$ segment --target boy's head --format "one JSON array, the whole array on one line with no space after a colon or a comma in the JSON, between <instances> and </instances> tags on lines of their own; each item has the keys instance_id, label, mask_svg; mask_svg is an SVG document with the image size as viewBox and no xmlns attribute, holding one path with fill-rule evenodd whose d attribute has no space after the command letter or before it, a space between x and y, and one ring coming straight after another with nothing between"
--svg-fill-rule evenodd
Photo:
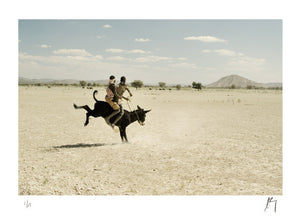
<instances>
[{"instance_id":1,"label":"boy's head","mask_svg":"<svg viewBox=\"0 0 300 218\"><path fill-rule=\"evenodd\" d=\"M121 84L125 84L126 82L126 77L122 76L120 80Z\"/></svg>"},{"instance_id":2,"label":"boy's head","mask_svg":"<svg viewBox=\"0 0 300 218\"><path fill-rule=\"evenodd\" d=\"M110 81L109 82L110 84L115 82L115 76L111 75L109 78Z\"/></svg>"}]
</instances>

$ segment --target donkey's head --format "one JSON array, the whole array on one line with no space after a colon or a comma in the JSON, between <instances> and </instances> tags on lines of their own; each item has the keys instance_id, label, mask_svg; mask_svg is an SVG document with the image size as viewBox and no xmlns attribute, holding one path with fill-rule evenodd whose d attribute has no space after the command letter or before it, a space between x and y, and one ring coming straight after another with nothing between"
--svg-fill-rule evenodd
<instances>
[{"instance_id":1,"label":"donkey's head","mask_svg":"<svg viewBox=\"0 0 300 218\"><path fill-rule=\"evenodd\" d=\"M137 107L138 109L136 111L138 121L140 125L144 125L145 120L146 116L146 112L147 113L151 111L151 109L149 110L145 110L138 106Z\"/></svg>"}]
</instances>

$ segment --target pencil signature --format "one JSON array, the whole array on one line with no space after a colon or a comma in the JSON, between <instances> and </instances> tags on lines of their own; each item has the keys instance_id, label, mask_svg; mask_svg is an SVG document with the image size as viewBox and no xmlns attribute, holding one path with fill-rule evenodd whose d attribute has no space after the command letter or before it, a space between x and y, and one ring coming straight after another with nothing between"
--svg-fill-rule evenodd
<instances>
[{"instance_id":1,"label":"pencil signature","mask_svg":"<svg viewBox=\"0 0 300 218\"><path fill-rule=\"evenodd\" d=\"M265 211L270 208L270 204L273 203L274 203L274 211L276 214L277 200L273 199L273 197L268 197L266 206L264 211Z\"/></svg>"},{"instance_id":2,"label":"pencil signature","mask_svg":"<svg viewBox=\"0 0 300 218\"><path fill-rule=\"evenodd\" d=\"M31 204L28 200L24 202L24 206L27 208L31 207Z\"/></svg>"}]
</instances>

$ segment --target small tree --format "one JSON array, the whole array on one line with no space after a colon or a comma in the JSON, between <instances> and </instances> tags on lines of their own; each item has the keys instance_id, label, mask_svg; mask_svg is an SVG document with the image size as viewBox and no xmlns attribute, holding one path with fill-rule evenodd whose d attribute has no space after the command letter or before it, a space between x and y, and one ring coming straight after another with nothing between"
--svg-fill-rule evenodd
<instances>
[{"instance_id":1,"label":"small tree","mask_svg":"<svg viewBox=\"0 0 300 218\"><path fill-rule=\"evenodd\" d=\"M131 86L137 88L135 89L140 88L144 85L142 81L138 80L134 80L131 84Z\"/></svg>"},{"instance_id":2,"label":"small tree","mask_svg":"<svg viewBox=\"0 0 300 218\"><path fill-rule=\"evenodd\" d=\"M82 87L85 87L87 84L87 82L85 81L81 81L79 82Z\"/></svg>"},{"instance_id":3,"label":"small tree","mask_svg":"<svg viewBox=\"0 0 300 218\"><path fill-rule=\"evenodd\" d=\"M158 85L159 83L159 87L163 88L167 85L166 84L165 82L159 82Z\"/></svg>"},{"instance_id":4,"label":"small tree","mask_svg":"<svg viewBox=\"0 0 300 218\"><path fill-rule=\"evenodd\" d=\"M198 92L201 88L202 90L202 84L200 83L193 82L192 84L192 88L194 88L198 90Z\"/></svg>"},{"instance_id":5,"label":"small tree","mask_svg":"<svg viewBox=\"0 0 300 218\"><path fill-rule=\"evenodd\" d=\"M179 84L177 84L176 87L177 90L180 90L181 89L181 85Z\"/></svg>"},{"instance_id":6,"label":"small tree","mask_svg":"<svg viewBox=\"0 0 300 218\"><path fill-rule=\"evenodd\" d=\"M235 84L232 84L230 88L233 89L237 88L236 87Z\"/></svg>"}]
</instances>

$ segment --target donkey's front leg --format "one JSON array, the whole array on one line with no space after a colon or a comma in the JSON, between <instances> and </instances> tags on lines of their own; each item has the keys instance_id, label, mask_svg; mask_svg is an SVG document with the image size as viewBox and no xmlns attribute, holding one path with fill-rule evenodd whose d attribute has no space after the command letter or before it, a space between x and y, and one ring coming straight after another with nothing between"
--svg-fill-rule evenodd
<instances>
[{"instance_id":1,"label":"donkey's front leg","mask_svg":"<svg viewBox=\"0 0 300 218\"><path fill-rule=\"evenodd\" d=\"M126 131L126 126L123 130L123 134L125 139L125 142L128 142Z\"/></svg>"},{"instance_id":2,"label":"donkey's front leg","mask_svg":"<svg viewBox=\"0 0 300 218\"><path fill-rule=\"evenodd\" d=\"M121 127L119 127L119 130L122 142L124 142L124 135L123 128Z\"/></svg>"}]
</instances>

